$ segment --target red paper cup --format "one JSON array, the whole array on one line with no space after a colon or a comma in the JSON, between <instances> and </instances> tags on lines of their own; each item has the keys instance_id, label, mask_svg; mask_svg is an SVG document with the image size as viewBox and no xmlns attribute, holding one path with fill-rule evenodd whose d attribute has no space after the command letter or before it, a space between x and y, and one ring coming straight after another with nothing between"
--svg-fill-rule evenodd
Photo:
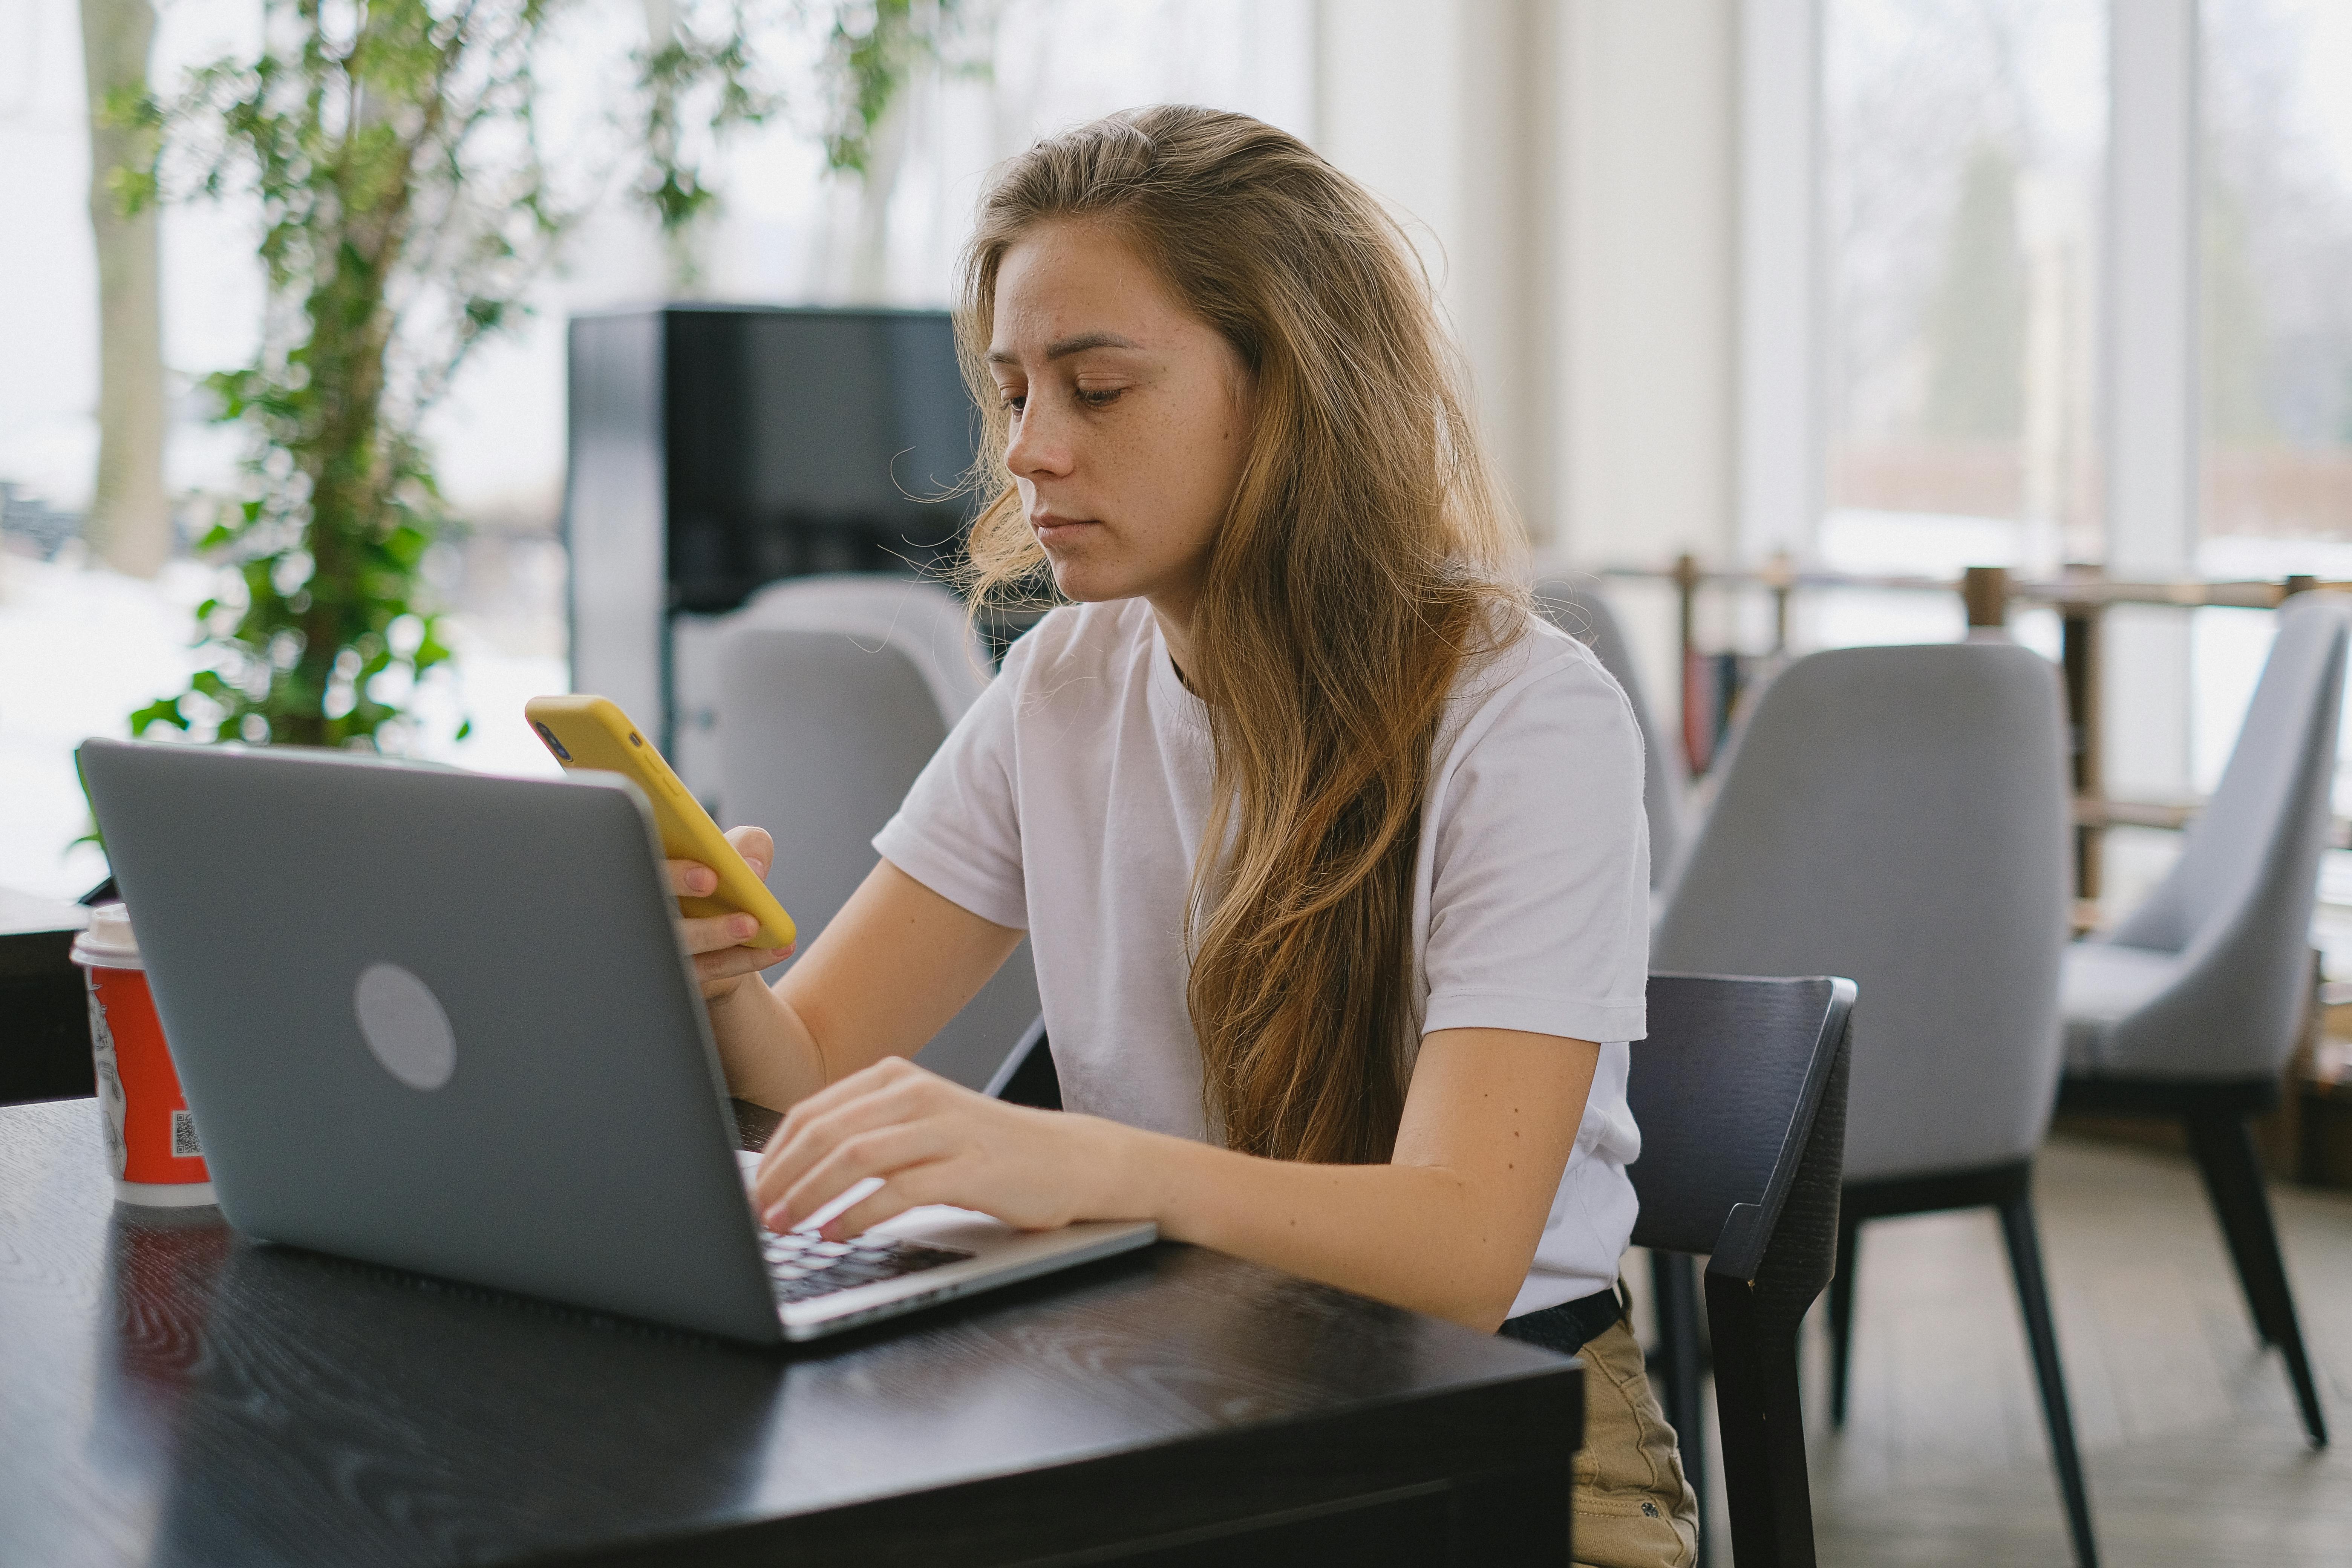
<instances>
[{"instance_id":1,"label":"red paper cup","mask_svg":"<svg viewBox=\"0 0 2352 1568\"><path fill-rule=\"evenodd\" d=\"M152 1001L130 919L121 904L94 909L89 926L73 943L72 961L85 968L97 1081L108 1152L119 1202L148 1206L179 1207L215 1203L213 1185Z\"/></svg>"}]
</instances>

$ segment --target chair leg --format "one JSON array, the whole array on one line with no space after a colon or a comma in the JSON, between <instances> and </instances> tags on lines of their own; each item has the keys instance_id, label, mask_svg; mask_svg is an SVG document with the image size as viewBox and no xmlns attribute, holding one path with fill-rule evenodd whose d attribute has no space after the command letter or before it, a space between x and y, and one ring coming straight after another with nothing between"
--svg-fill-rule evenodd
<instances>
[{"instance_id":1,"label":"chair leg","mask_svg":"<svg viewBox=\"0 0 2352 1568\"><path fill-rule=\"evenodd\" d=\"M2227 1241L2259 1335L2282 1351L2310 1443L2316 1447L2326 1447L2328 1436L2285 1273L2263 1174L2246 1121L2238 1115L2190 1116L2185 1119L2188 1135L2218 1219Z\"/></svg>"},{"instance_id":2,"label":"chair leg","mask_svg":"<svg viewBox=\"0 0 2352 1568\"><path fill-rule=\"evenodd\" d=\"M2270 1297L2262 1282L2267 1274L2257 1233L2270 1229L2266 1201L2260 1219L2252 1226L2239 1223L2236 1216L2242 1205L2243 1182L2228 1131L2229 1121L2219 1124L2204 1117L2184 1116L2182 1124L2231 1258L2259 1343L2265 1350L2278 1344Z\"/></svg>"},{"instance_id":3,"label":"chair leg","mask_svg":"<svg viewBox=\"0 0 2352 1568\"><path fill-rule=\"evenodd\" d=\"M1843 1428L1846 1418L1854 1286L1860 1222L1841 1215L1836 1243L1833 1274L1828 1289L1828 1318L1831 1338L1831 1418L1832 1428Z\"/></svg>"},{"instance_id":4,"label":"chair leg","mask_svg":"<svg viewBox=\"0 0 2352 1568\"><path fill-rule=\"evenodd\" d=\"M1707 1317L1713 1339L1718 1425L1726 1478L1733 1559L1739 1568L1813 1568L1816 1561L1798 1368L1797 1323L1769 1324L1748 1285L1709 1274L1706 1278Z\"/></svg>"},{"instance_id":5,"label":"chair leg","mask_svg":"<svg viewBox=\"0 0 2352 1568\"><path fill-rule=\"evenodd\" d=\"M2041 1256L2031 1197L2023 1194L1998 1205L2014 1280L2035 1367L2054 1467L2057 1470L2078 1568L2095 1568L2097 1558L2085 1484L2074 1435Z\"/></svg>"},{"instance_id":6,"label":"chair leg","mask_svg":"<svg viewBox=\"0 0 2352 1568\"><path fill-rule=\"evenodd\" d=\"M1707 1521L1707 1478L1703 1394L1705 1361L1698 1319L1698 1297L1695 1262L1687 1254L1651 1251L1653 1298L1657 1320L1660 1374L1657 1391L1667 1419L1675 1428L1685 1472L1698 1500L1697 1568L1707 1568L1710 1558Z\"/></svg>"}]
</instances>

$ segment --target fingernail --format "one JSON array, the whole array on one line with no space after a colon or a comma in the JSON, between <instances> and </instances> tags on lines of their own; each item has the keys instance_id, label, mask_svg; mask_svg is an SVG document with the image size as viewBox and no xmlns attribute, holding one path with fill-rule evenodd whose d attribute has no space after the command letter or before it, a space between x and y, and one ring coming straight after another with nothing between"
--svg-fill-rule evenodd
<instances>
[{"instance_id":1,"label":"fingernail","mask_svg":"<svg viewBox=\"0 0 2352 1568\"><path fill-rule=\"evenodd\" d=\"M761 1215L761 1222L769 1229L781 1233L789 1230L787 1208L785 1202L780 1201L767 1209Z\"/></svg>"},{"instance_id":2,"label":"fingernail","mask_svg":"<svg viewBox=\"0 0 2352 1568\"><path fill-rule=\"evenodd\" d=\"M748 937L757 931L757 921L749 915L739 915L731 918L730 929L732 933L740 937Z\"/></svg>"},{"instance_id":3,"label":"fingernail","mask_svg":"<svg viewBox=\"0 0 2352 1568\"><path fill-rule=\"evenodd\" d=\"M704 870L695 874L692 879L697 891L703 893L708 893L715 890L718 879L714 872Z\"/></svg>"}]
</instances>

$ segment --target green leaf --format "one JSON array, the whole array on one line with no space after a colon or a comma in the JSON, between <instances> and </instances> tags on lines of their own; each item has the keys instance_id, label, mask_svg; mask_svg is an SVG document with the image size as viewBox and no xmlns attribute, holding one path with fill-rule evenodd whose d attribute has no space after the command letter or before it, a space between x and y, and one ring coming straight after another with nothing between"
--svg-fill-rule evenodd
<instances>
[{"instance_id":1,"label":"green leaf","mask_svg":"<svg viewBox=\"0 0 2352 1568\"><path fill-rule=\"evenodd\" d=\"M159 700L132 712L129 717L130 729L133 738L143 737L148 730L160 722L184 733L190 727L189 721L180 712L178 698Z\"/></svg>"}]
</instances>

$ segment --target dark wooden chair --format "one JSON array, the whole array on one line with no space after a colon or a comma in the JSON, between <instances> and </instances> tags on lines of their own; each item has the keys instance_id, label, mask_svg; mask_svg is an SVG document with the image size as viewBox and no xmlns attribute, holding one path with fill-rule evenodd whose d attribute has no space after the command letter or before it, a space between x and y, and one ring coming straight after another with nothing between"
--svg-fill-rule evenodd
<instances>
[{"instance_id":1,"label":"dark wooden chair","mask_svg":"<svg viewBox=\"0 0 2352 1568\"><path fill-rule=\"evenodd\" d=\"M1057 1074L1048 1047L1043 1017L1033 1022L983 1089L984 1094L1016 1104L1051 1110L1063 1109Z\"/></svg>"},{"instance_id":2,"label":"dark wooden chair","mask_svg":"<svg viewBox=\"0 0 2352 1568\"><path fill-rule=\"evenodd\" d=\"M1847 1027L1856 987L1847 979L1762 979L1654 974L1648 987L1648 1037L1633 1046L1628 1095L1644 1150L1631 1172L1642 1205L1633 1241L1664 1255L1687 1282L1694 1255L1708 1258L1705 1279L1735 1559L1741 1567L1813 1564L1813 1535L1798 1378L1797 1331L1805 1311L1829 1280L1835 1246L1844 1119ZM1694 1475L1701 1472L1700 1351L1694 1287L1685 1283L1679 1314L1660 1310L1668 1339L1666 1403ZM1042 1021L1026 1033L988 1086L988 1093L1017 1103L1059 1109L1059 1090Z\"/></svg>"},{"instance_id":3,"label":"dark wooden chair","mask_svg":"<svg viewBox=\"0 0 2352 1568\"><path fill-rule=\"evenodd\" d=\"M1799 1381L1798 1331L1804 1314L1832 1275L1841 1184L1850 1016L1857 989L1849 979L1773 979L1653 974L1648 986L1648 1036L1633 1047L1627 1097L1643 1137L1643 1153L1630 1171L1642 1205L1632 1239L1660 1257L1661 1394L1695 1480L1705 1473L1700 1391L1703 1360L1690 1259L1706 1256L1705 1289L1734 1558L1739 1568L1811 1568L1815 1553Z\"/></svg>"}]
</instances>

